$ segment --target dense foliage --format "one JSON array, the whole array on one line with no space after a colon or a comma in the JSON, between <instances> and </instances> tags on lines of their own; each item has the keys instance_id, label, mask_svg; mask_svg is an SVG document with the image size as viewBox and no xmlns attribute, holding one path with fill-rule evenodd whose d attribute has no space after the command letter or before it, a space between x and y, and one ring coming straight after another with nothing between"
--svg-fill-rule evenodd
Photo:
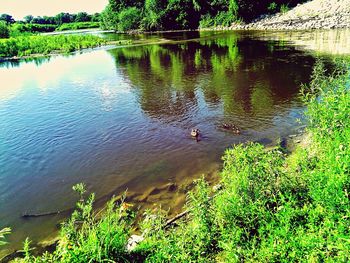
<instances>
[{"instance_id":1,"label":"dense foliage","mask_svg":"<svg viewBox=\"0 0 350 263\"><path fill-rule=\"evenodd\" d=\"M147 213L140 225L143 239L131 252L127 250L127 239L131 231L130 219L132 218L124 202L116 206L111 202L99 219L92 211L93 195L83 202L84 187L80 185L74 187L82 195L77 205L77 210L68 222L63 225L61 239L54 253L46 253L40 257L33 257L30 253L29 241L24 242L25 262L196 262L298 262L302 261L319 262L348 262L350 258L350 233L349 229L350 207L349 193L350 169L350 121L349 64L339 67L334 75L327 78L321 64L316 64L313 79L309 87L304 88L303 98L307 104L308 134L307 147L301 147L288 157L281 149L267 150L261 145L254 143L235 146L225 152L221 183L222 189L214 192L203 179L197 181L197 187L188 197L187 209L190 213L173 225L167 225L164 212Z\"/></svg>"},{"instance_id":2,"label":"dense foliage","mask_svg":"<svg viewBox=\"0 0 350 263\"><path fill-rule=\"evenodd\" d=\"M16 56L20 57L35 54L48 54L54 52L62 52L66 53L81 49L94 47L99 46L106 43L106 40L96 36L88 35L65 35L47 36L35 35L33 36L25 36L13 37L6 39L0 39L0 57L12 57Z\"/></svg>"},{"instance_id":3,"label":"dense foliage","mask_svg":"<svg viewBox=\"0 0 350 263\"><path fill-rule=\"evenodd\" d=\"M197 29L199 27L208 27L221 25L228 26L234 22L240 20L249 21L257 17L262 14L279 12L306 0L273 0L275 1L267 0L258 1L252 0L213 0L209 1L201 0L169 0L165 1L155 0L133 1L109 0L109 3L101 15L102 24L105 28L123 31L134 29L151 30Z\"/></svg>"}]
</instances>

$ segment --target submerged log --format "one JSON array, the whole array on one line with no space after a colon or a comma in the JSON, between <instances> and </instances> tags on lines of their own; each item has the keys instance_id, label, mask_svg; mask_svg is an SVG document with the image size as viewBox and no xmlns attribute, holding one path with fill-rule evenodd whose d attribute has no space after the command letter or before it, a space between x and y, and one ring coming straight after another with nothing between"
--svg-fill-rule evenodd
<instances>
[{"instance_id":1,"label":"submerged log","mask_svg":"<svg viewBox=\"0 0 350 263\"><path fill-rule=\"evenodd\" d=\"M170 219L165 223L164 228L166 228L170 226L175 222L188 214L190 212L187 210L183 212Z\"/></svg>"},{"instance_id":2,"label":"submerged log","mask_svg":"<svg viewBox=\"0 0 350 263\"><path fill-rule=\"evenodd\" d=\"M61 211L55 211L51 212L41 213L34 214L26 213L22 214L23 219L24 218L39 217L47 216L56 215L61 213Z\"/></svg>"}]
</instances>

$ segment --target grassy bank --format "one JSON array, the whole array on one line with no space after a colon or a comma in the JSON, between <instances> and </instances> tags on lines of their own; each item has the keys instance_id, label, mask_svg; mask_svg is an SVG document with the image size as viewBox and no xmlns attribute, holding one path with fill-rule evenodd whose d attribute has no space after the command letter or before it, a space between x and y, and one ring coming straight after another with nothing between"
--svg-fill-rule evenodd
<instances>
[{"instance_id":1,"label":"grassy bank","mask_svg":"<svg viewBox=\"0 0 350 263\"><path fill-rule=\"evenodd\" d=\"M307 107L306 115L308 122L307 132L309 136L308 147L300 148L290 155L286 155L281 148L267 152L262 145L250 143L227 149L223 157L224 165L221 175L221 190L213 191L203 179L197 181L196 189L188 195L186 209L188 213L173 223L166 222L166 213L161 211L148 211L138 225L134 220L134 212L130 211L127 204L122 202L110 202L102 215L96 215L92 209L94 195L85 196L84 187L80 185L73 187L80 197L75 211L70 219L62 225L60 240L55 251L38 257L31 256L29 240L24 245L24 259L17 259L24 262L214 262L296 262L304 261L317 262L348 262L350 258L350 203L349 199L350 175L350 115L350 80L349 62L339 62L339 66L333 75L326 76L321 63L316 64L311 84L303 89L303 97ZM142 234L143 240L130 251L126 249L129 236L136 230Z\"/></svg>"},{"instance_id":2,"label":"grassy bank","mask_svg":"<svg viewBox=\"0 0 350 263\"><path fill-rule=\"evenodd\" d=\"M34 35L32 36L23 36L13 37L6 39L0 39L0 57L18 57L29 56L35 54L65 53L86 48L90 48L103 45L107 43L107 41L99 37L90 35L62 35L48 36Z\"/></svg>"}]
</instances>

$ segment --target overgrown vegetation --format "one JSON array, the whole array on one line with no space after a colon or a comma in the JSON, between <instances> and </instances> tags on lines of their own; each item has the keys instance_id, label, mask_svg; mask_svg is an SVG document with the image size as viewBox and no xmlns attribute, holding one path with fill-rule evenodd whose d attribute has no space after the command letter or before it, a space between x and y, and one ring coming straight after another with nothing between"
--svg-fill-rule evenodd
<instances>
[{"instance_id":1,"label":"overgrown vegetation","mask_svg":"<svg viewBox=\"0 0 350 263\"><path fill-rule=\"evenodd\" d=\"M68 53L80 49L96 47L106 43L107 41L99 37L90 35L67 35L47 36L36 35L32 36L25 36L13 37L6 39L0 39L0 57L12 57L16 56L19 57L28 56L34 54L49 54L53 52Z\"/></svg>"},{"instance_id":2,"label":"overgrown vegetation","mask_svg":"<svg viewBox=\"0 0 350 263\"><path fill-rule=\"evenodd\" d=\"M81 184L74 188L81 195L71 219L62 225L61 238L55 252L38 257L34 257L30 254L29 241L25 241L25 262L187 262L298 262L302 261L319 262L348 262L350 258L350 203L349 199L350 175L350 115L350 78L349 63L341 63L334 74L327 77L321 62L316 65L311 84L303 89L303 99L307 105L308 135L307 147L301 147L288 157L281 149L266 151L262 145L251 143L236 146L225 151L221 183L222 190L213 192L204 179L198 180L195 190L189 194L186 208L189 212L187 216L170 225L166 224L166 213L148 211L140 225L143 240L131 252L126 249L127 241L132 228L132 218L128 212L126 203L117 205L110 202L100 219L92 212L93 194L84 202L84 188Z\"/></svg>"},{"instance_id":3,"label":"overgrown vegetation","mask_svg":"<svg viewBox=\"0 0 350 263\"><path fill-rule=\"evenodd\" d=\"M250 21L262 14L279 12L277 11L285 12L291 7L306 0L273 0L275 1L267 0L260 1L250 0L222 0L218 1L198 0L187 0L183 1L177 0L169 0L165 1L155 0L133 1L109 0L109 4L101 14L101 20L103 28L124 31L136 29L147 30L166 30L193 29L216 26L228 26L235 22L243 20Z\"/></svg>"}]
</instances>

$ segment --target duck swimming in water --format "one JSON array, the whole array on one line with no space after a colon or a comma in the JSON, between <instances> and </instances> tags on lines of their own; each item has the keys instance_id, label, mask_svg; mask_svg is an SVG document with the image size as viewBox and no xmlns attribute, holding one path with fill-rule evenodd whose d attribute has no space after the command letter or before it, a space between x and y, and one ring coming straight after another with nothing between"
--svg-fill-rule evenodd
<instances>
[{"instance_id":1,"label":"duck swimming in water","mask_svg":"<svg viewBox=\"0 0 350 263\"><path fill-rule=\"evenodd\" d=\"M197 138L199 136L200 132L200 130L196 128L197 129L192 129L191 132L191 136Z\"/></svg>"},{"instance_id":2,"label":"duck swimming in water","mask_svg":"<svg viewBox=\"0 0 350 263\"><path fill-rule=\"evenodd\" d=\"M241 132L240 128L233 124L223 123L224 124L220 125L221 128L227 130L228 130L238 135L242 133Z\"/></svg>"}]
</instances>

